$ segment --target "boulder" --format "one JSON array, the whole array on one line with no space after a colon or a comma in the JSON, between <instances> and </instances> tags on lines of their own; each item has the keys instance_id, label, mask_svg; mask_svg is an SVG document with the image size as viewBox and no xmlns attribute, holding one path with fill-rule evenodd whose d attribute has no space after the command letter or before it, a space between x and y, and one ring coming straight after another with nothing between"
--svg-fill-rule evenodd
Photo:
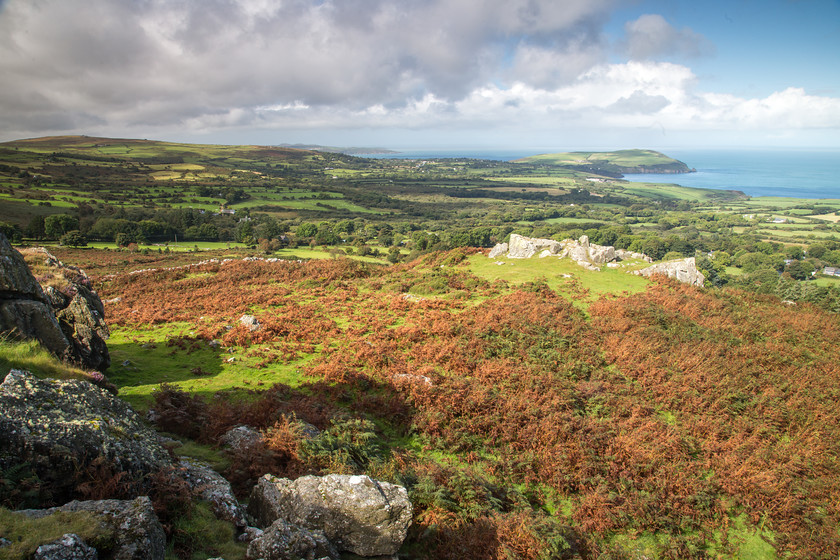
<instances>
[{"instance_id":1,"label":"boulder","mask_svg":"<svg viewBox=\"0 0 840 560\"><path fill-rule=\"evenodd\" d=\"M562 249L561 243L550 239L532 238L527 237L516 234L511 234L509 239L508 248L508 258L529 258L543 250L548 250L550 254L558 254Z\"/></svg>"},{"instance_id":2,"label":"boulder","mask_svg":"<svg viewBox=\"0 0 840 560\"><path fill-rule=\"evenodd\" d=\"M83 539L74 533L68 533L55 541L39 546L32 557L32 560L98 560L98 551L85 543Z\"/></svg>"},{"instance_id":3,"label":"boulder","mask_svg":"<svg viewBox=\"0 0 840 560\"><path fill-rule=\"evenodd\" d=\"M189 485L195 495L209 503L213 512L218 519L230 522L240 530L247 526L245 511L234 495L230 483L207 464L192 459L182 458L180 465L183 477Z\"/></svg>"},{"instance_id":4,"label":"boulder","mask_svg":"<svg viewBox=\"0 0 840 560\"><path fill-rule=\"evenodd\" d=\"M145 425L130 406L107 391L87 381L40 379L25 371L11 370L0 386L0 469L27 462L57 500L71 496L78 473L100 457L117 472L126 472L133 477L139 478L170 465L172 460L154 432Z\"/></svg>"},{"instance_id":5,"label":"boulder","mask_svg":"<svg viewBox=\"0 0 840 560\"><path fill-rule=\"evenodd\" d=\"M339 560L339 553L329 541L323 532L319 530L310 530L290 524L284 520L278 519L271 524L262 534L251 541L247 549L246 560L313 560L320 559Z\"/></svg>"},{"instance_id":6,"label":"boulder","mask_svg":"<svg viewBox=\"0 0 840 560\"><path fill-rule=\"evenodd\" d=\"M504 256L508 251L508 243L501 243L495 245L491 250L489 254L489 258L496 258L500 256Z\"/></svg>"},{"instance_id":7,"label":"boulder","mask_svg":"<svg viewBox=\"0 0 840 560\"><path fill-rule=\"evenodd\" d=\"M694 256L689 258L679 259L659 263L635 272L635 274L649 277L655 274L665 275L680 282L699 287L704 287L705 276L697 269Z\"/></svg>"},{"instance_id":8,"label":"boulder","mask_svg":"<svg viewBox=\"0 0 840 560\"><path fill-rule=\"evenodd\" d=\"M40 285L32 274L22 255L11 245L6 236L0 233L0 298L7 299L25 299L39 301L46 304L47 299Z\"/></svg>"},{"instance_id":9,"label":"boulder","mask_svg":"<svg viewBox=\"0 0 840 560\"><path fill-rule=\"evenodd\" d=\"M110 333L104 319L104 306L96 292L80 284L74 284L70 287L75 294L66 306L57 313L57 318L62 329L68 339L72 341L76 356L88 367L98 370L107 369L110 365L110 358L106 342Z\"/></svg>"},{"instance_id":10,"label":"boulder","mask_svg":"<svg viewBox=\"0 0 840 560\"><path fill-rule=\"evenodd\" d=\"M402 545L412 518L412 507L404 487L374 480L367 476L334 474L322 477L305 476L293 481L266 475L260 478L252 493L249 505L249 512L263 528L278 519L312 530L321 530L337 549L364 556L394 555Z\"/></svg>"},{"instance_id":11,"label":"boulder","mask_svg":"<svg viewBox=\"0 0 840 560\"><path fill-rule=\"evenodd\" d=\"M30 271L22 255L12 247L7 238L0 233L0 332L9 333L19 338L39 340L48 351L63 359L74 359L95 370L105 369L111 364L105 340L110 336L104 320L104 307L98 295L85 284L89 282L80 269L72 268L74 280L64 292L50 286L44 291ZM50 256L57 264L63 267L60 262Z\"/></svg>"},{"instance_id":12,"label":"boulder","mask_svg":"<svg viewBox=\"0 0 840 560\"><path fill-rule=\"evenodd\" d=\"M33 518L41 518L59 512L90 512L103 528L113 535L113 546L108 556L114 560L164 560L166 548L165 534L148 497L142 496L131 500L72 501L60 507L38 510L22 510L18 512ZM52 556L49 558L59 558L59 556Z\"/></svg>"}]
</instances>

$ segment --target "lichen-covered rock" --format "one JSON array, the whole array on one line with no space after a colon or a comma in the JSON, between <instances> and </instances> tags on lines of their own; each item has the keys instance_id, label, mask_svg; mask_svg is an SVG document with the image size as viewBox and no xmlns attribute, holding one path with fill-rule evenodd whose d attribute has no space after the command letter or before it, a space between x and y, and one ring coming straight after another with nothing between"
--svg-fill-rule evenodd
<instances>
[{"instance_id":1,"label":"lichen-covered rock","mask_svg":"<svg viewBox=\"0 0 840 560\"><path fill-rule=\"evenodd\" d=\"M55 314L66 337L72 341L76 355L87 367L99 370L106 369L110 366L110 358L106 342L110 334L104 318L105 311L101 300L96 292L81 284L72 284L70 290L76 293L66 306Z\"/></svg>"},{"instance_id":2,"label":"lichen-covered rock","mask_svg":"<svg viewBox=\"0 0 840 560\"><path fill-rule=\"evenodd\" d=\"M259 321L252 315L242 315L239 320L240 324L248 328L251 332L258 331L261 327Z\"/></svg>"},{"instance_id":3,"label":"lichen-covered rock","mask_svg":"<svg viewBox=\"0 0 840 560\"><path fill-rule=\"evenodd\" d=\"M679 259L664 262L656 264L636 272L636 274L649 277L655 274L661 274L677 280L680 282L699 287L704 287L705 276L697 269L694 256L689 258Z\"/></svg>"},{"instance_id":4,"label":"lichen-covered rock","mask_svg":"<svg viewBox=\"0 0 840 560\"><path fill-rule=\"evenodd\" d=\"M404 487L374 480L366 476L350 475L305 476L293 481L265 475L258 482L252 493L248 511L264 528L278 519L306 528L322 530L338 550L348 551L363 556L376 556L397 553L405 538L412 518L412 507Z\"/></svg>"},{"instance_id":5,"label":"lichen-covered rock","mask_svg":"<svg viewBox=\"0 0 840 560\"><path fill-rule=\"evenodd\" d=\"M38 510L22 510L18 512L33 518L41 518L57 512L90 512L102 527L113 535L113 547L109 557L115 560L163 560L165 556L166 543L163 529L155 513L150 499L144 495L133 500L72 501L60 507Z\"/></svg>"},{"instance_id":6,"label":"lichen-covered rock","mask_svg":"<svg viewBox=\"0 0 840 560\"><path fill-rule=\"evenodd\" d=\"M0 385L0 468L27 462L57 499L68 498L72 492L75 475L93 461L101 457L118 472L126 472L135 477L141 477L171 464L172 460L154 432L145 425L130 406L110 393L86 381L39 379L25 371L11 370Z\"/></svg>"},{"instance_id":7,"label":"lichen-covered rock","mask_svg":"<svg viewBox=\"0 0 840 560\"><path fill-rule=\"evenodd\" d=\"M562 250L562 246L560 242L549 239L531 238L511 233L508 244L508 258L529 258L541 251L548 250L550 254L557 254Z\"/></svg>"},{"instance_id":8,"label":"lichen-covered rock","mask_svg":"<svg viewBox=\"0 0 840 560\"><path fill-rule=\"evenodd\" d=\"M98 556L97 550L90 546L80 537L73 533L68 533L55 541L39 546L32 557L32 560L97 560Z\"/></svg>"},{"instance_id":9,"label":"lichen-covered rock","mask_svg":"<svg viewBox=\"0 0 840 560\"><path fill-rule=\"evenodd\" d=\"M319 530L311 530L291 524L279 518L271 524L262 534L250 542L246 554L246 560L318 560L326 558L330 560L339 560L339 553L329 541L323 532Z\"/></svg>"},{"instance_id":10,"label":"lichen-covered rock","mask_svg":"<svg viewBox=\"0 0 840 560\"><path fill-rule=\"evenodd\" d=\"M180 464L183 477L190 486L194 494L209 503L213 512L218 519L224 520L232 523L240 530L247 526L245 511L234 495L230 484L227 480L205 463L190 459L182 458Z\"/></svg>"}]
</instances>

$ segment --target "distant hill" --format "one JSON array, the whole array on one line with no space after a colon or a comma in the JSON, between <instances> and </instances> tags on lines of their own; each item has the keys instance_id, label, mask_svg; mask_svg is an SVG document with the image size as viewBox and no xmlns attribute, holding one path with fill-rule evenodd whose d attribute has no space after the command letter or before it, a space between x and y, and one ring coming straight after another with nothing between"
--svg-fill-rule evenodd
<instances>
[{"instance_id":1,"label":"distant hill","mask_svg":"<svg viewBox=\"0 0 840 560\"><path fill-rule=\"evenodd\" d=\"M695 170L688 167L685 163L653 150L630 149L610 152L569 152L538 155L520 159L516 162L541 164L562 167L567 169L618 178L624 174L667 173L677 174L694 172Z\"/></svg>"},{"instance_id":2,"label":"distant hill","mask_svg":"<svg viewBox=\"0 0 840 560\"><path fill-rule=\"evenodd\" d=\"M318 145L306 144L280 144L277 146L284 148L290 148L321 152L340 153L347 155L385 154L399 153L399 152L379 147L339 147Z\"/></svg>"}]
</instances>

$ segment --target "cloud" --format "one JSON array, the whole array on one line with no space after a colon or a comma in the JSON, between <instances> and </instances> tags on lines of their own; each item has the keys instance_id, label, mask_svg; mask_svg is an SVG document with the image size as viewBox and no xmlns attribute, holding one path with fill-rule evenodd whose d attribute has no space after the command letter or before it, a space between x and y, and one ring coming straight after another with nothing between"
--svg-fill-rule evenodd
<instances>
[{"instance_id":1,"label":"cloud","mask_svg":"<svg viewBox=\"0 0 840 560\"><path fill-rule=\"evenodd\" d=\"M8 0L0 10L0 72L5 80L0 92L0 131L8 138L63 132L151 137L258 132L262 131L443 130L451 136L460 131L496 131L528 137L532 132L633 130L653 127L680 130L759 130L840 128L840 100L790 88L756 100L699 90L697 78L686 65L654 60L665 54L685 56L708 51L707 41L689 29L676 30L659 15L645 15L627 24L625 47L633 60L608 65L609 43L602 32L614 6L612 0L153 0Z\"/></svg>"},{"instance_id":2,"label":"cloud","mask_svg":"<svg viewBox=\"0 0 840 560\"><path fill-rule=\"evenodd\" d=\"M706 38L686 27L678 30L669 24L660 14L647 14L625 24L626 39L622 45L631 59L638 60L652 59L662 57L696 57L709 54L714 51L714 47Z\"/></svg>"}]
</instances>

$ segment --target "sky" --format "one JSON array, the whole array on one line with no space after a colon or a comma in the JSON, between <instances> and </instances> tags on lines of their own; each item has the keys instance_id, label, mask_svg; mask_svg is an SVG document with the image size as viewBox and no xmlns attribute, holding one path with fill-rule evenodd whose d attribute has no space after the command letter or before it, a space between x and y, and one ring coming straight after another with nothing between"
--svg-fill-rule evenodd
<instances>
[{"instance_id":1,"label":"sky","mask_svg":"<svg viewBox=\"0 0 840 560\"><path fill-rule=\"evenodd\" d=\"M335 146L378 146L399 149L564 149L772 147L840 148L840 0L8 0L0 0L0 141L68 134L222 144L312 143Z\"/></svg>"}]
</instances>

